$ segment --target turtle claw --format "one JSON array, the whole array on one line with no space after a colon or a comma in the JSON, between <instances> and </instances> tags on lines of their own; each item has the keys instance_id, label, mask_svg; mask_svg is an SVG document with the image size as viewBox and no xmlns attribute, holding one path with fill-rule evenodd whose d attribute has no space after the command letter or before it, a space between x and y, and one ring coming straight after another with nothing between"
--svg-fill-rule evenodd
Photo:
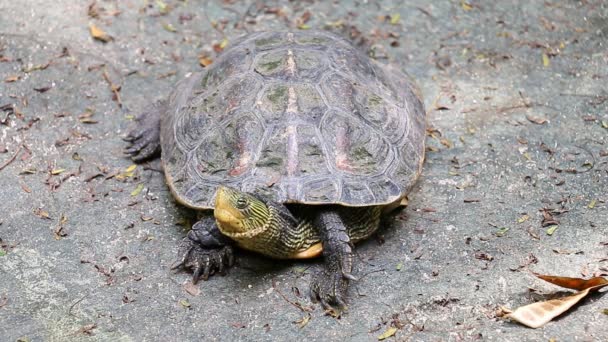
<instances>
[{"instance_id":1,"label":"turtle claw","mask_svg":"<svg viewBox=\"0 0 608 342\"><path fill-rule=\"evenodd\" d=\"M359 279L350 273L346 272L342 272L342 275L343 277L353 281L358 281Z\"/></svg>"},{"instance_id":2,"label":"turtle claw","mask_svg":"<svg viewBox=\"0 0 608 342\"><path fill-rule=\"evenodd\" d=\"M186 237L182 242L178 253L179 257L170 268L173 270L181 268L193 270L193 276L192 281L194 285L201 279L205 281L212 275L216 273L224 275L226 267L231 267L234 263L232 247L228 246L224 246L220 248L206 248Z\"/></svg>"},{"instance_id":3,"label":"turtle claw","mask_svg":"<svg viewBox=\"0 0 608 342\"><path fill-rule=\"evenodd\" d=\"M320 302L323 307L328 314L334 317L340 317L342 313L347 311L346 294L348 286L349 278L344 276L344 274L338 270L336 271L326 269L314 275L310 285L312 301L316 302Z\"/></svg>"},{"instance_id":4,"label":"turtle claw","mask_svg":"<svg viewBox=\"0 0 608 342\"><path fill-rule=\"evenodd\" d=\"M136 125L123 139L131 145L124 151L124 153L130 155L134 161L139 162L157 155L160 151L160 116L164 106L162 102L160 102L155 104L136 119Z\"/></svg>"}]
</instances>

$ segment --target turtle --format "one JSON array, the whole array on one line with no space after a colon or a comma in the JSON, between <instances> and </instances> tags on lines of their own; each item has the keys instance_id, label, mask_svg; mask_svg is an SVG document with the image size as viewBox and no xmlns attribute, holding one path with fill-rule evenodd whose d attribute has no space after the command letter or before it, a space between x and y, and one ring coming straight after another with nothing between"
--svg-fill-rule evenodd
<instances>
[{"instance_id":1,"label":"turtle","mask_svg":"<svg viewBox=\"0 0 608 342\"><path fill-rule=\"evenodd\" d=\"M177 84L166 99L155 102L143 110L125 138L129 143L125 151L134 161L139 162L160 155L167 185L178 203L199 212L199 218L178 247L177 259L172 268L193 270L193 283L217 273L222 274L234 264L234 246L278 259L303 259L320 257L324 259L323 269L313 274L310 287L311 297L331 313L339 314L347 309L347 291L349 282L357 279L353 274L353 245L371 236L378 228L382 219L403 204L422 170L425 148L426 115L421 93L412 79L396 67L373 60L348 40L328 31L275 31L250 33L230 43L213 63L199 72L191 73Z\"/></svg>"}]
</instances>

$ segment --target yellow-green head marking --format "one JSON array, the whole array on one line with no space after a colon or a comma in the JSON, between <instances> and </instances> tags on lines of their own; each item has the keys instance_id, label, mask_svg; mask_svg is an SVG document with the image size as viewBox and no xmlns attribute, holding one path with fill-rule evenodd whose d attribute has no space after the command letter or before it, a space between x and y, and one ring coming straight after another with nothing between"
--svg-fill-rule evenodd
<instances>
[{"instance_id":1,"label":"yellow-green head marking","mask_svg":"<svg viewBox=\"0 0 608 342\"><path fill-rule=\"evenodd\" d=\"M223 234L236 240L245 239L250 239L266 230L270 215L270 211L266 204L250 194L224 186L220 186L216 193L216 198L214 214L220 230Z\"/></svg>"}]
</instances>

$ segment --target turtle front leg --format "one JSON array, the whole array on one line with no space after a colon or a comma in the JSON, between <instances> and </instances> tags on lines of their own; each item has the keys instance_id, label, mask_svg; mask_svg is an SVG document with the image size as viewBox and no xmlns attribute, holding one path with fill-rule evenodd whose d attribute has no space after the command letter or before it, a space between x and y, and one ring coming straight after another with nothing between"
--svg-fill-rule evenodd
<instances>
[{"instance_id":1,"label":"turtle front leg","mask_svg":"<svg viewBox=\"0 0 608 342\"><path fill-rule=\"evenodd\" d=\"M335 207L329 207L320 210L315 220L315 225L319 231L323 246L323 254L325 262L324 269L313 276L311 284L311 295L314 300L320 300L324 308L333 316L337 317L347 309L346 300L346 293L348 288L349 280L357 279L351 274L353 265L353 247L349 237L347 228Z\"/></svg>"},{"instance_id":2,"label":"turtle front leg","mask_svg":"<svg viewBox=\"0 0 608 342\"><path fill-rule=\"evenodd\" d=\"M166 110L166 105L164 101L159 101L149 107L135 119L136 125L127 135L124 139L131 144L124 152L130 155L135 162L139 162L157 156L160 152L160 122L162 113Z\"/></svg>"},{"instance_id":3,"label":"turtle front leg","mask_svg":"<svg viewBox=\"0 0 608 342\"><path fill-rule=\"evenodd\" d=\"M215 219L211 216L206 216L193 225L192 229L182 241L179 248L178 255L178 259L171 267L171 269L184 268L193 270L193 283L196 284L199 279L207 280L209 276L217 272L223 275L225 273L225 269L231 267L234 263L233 251L230 240L221 234L216 224Z\"/></svg>"}]
</instances>

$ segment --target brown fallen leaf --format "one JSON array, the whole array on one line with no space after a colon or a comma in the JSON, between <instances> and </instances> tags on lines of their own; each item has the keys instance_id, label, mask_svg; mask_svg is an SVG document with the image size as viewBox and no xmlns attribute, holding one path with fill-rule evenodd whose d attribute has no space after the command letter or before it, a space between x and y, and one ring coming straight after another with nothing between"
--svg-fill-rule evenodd
<instances>
[{"instance_id":1,"label":"brown fallen leaf","mask_svg":"<svg viewBox=\"0 0 608 342\"><path fill-rule=\"evenodd\" d=\"M298 320L293 322L295 324L297 324L298 328L301 329L305 327L309 322L311 318L311 317L310 313L307 312L305 316Z\"/></svg>"},{"instance_id":2,"label":"brown fallen leaf","mask_svg":"<svg viewBox=\"0 0 608 342\"><path fill-rule=\"evenodd\" d=\"M37 208L33 210L33 213L37 216L44 219L51 219L49 212L44 210L41 208Z\"/></svg>"},{"instance_id":3,"label":"brown fallen leaf","mask_svg":"<svg viewBox=\"0 0 608 342\"><path fill-rule=\"evenodd\" d=\"M20 76L16 75L11 75L13 76L9 76L4 79L4 82L9 83L15 82L16 81L20 79Z\"/></svg>"},{"instance_id":4,"label":"brown fallen leaf","mask_svg":"<svg viewBox=\"0 0 608 342\"><path fill-rule=\"evenodd\" d=\"M93 323L91 324L86 325L79 329L77 333L79 333L90 336L93 335L94 335L93 330L97 328L97 324Z\"/></svg>"},{"instance_id":5,"label":"brown fallen leaf","mask_svg":"<svg viewBox=\"0 0 608 342\"><path fill-rule=\"evenodd\" d=\"M589 294L589 292L598 290L608 285L608 279L600 277L593 278L588 280L577 278L562 277L542 275L535 274L537 277L556 285L568 288L580 290L579 292L560 298L534 303L520 307L513 311L506 309L502 309L506 313L505 317L532 328L537 328L543 326L554 318L565 312Z\"/></svg>"},{"instance_id":6,"label":"brown fallen leaf","mask_svg":"<svg viewBox=\"0 0 608 342\"><path fill-rule=\"evenodd\" d=\"M200 295L200 288L196 285L189 281L183 285L183 289L189 294L196 297L196 296Z\"/></svg>"},{"instance_id":7,"label":"brown fallen leaf","mask_svg":"<svg viewBox=\"0 0 608 342\"><path fill-rule=\"evenodd\" d=\"M608 285L608 279L601 277L597 277L586 280L585 279L565 277L551 276L546 275L534 274L539 278L546 281L558 286L562 287L576 290L581 291L593 287L601 285Z\"/></svg>"},{"instance_id":8,"label":"brown fallen leaf","mask_svg":"<svg viewBox=\"0 0 608 342\"><path fill-rule=\"evenodd\" d=\"M535 117L528 115L525 117L531 122L540 125L547 123L548 121L547 119L539 117Z\"/></svg>"},{"instance_id":9,"label":"brown fallen leaf","mask_svg":"<svg viewBox=\"0 0 608 342\"><path fill-rule=\"evenodd\" d=\"M90 33L93 38L97 40L101 41L105 43L109 42L114 39L104 31L93 24L90 24L89 27Z\"/></svg>"},{"instance_id":10,"label":"brown fallen leaf","mask_svg":"<svg viewBox=\"0 0 608 342\"><path fill-rule=\"evenodd\" d=\"M512 312L508 312L505 317L513 320L532 328L537 328L542 326L569 309L576 304L582 299L587 296L589 292L597 290L608 285L608 280L605 284L594 286L568 296L543 302L539 302L520 307Z\"/></svg>"},{"instance_id":11,"label":"brown fallen leaf","mask_svg":"<svg viewBox=\"0 0 608 342\"><path fill-rule=\"evenodd\" d=\"M201 55L200 57L199 55L199 63L202 67L206 67L210 65L213 61L212 59L205 55Z\"/></svg>"}]
</instances>

